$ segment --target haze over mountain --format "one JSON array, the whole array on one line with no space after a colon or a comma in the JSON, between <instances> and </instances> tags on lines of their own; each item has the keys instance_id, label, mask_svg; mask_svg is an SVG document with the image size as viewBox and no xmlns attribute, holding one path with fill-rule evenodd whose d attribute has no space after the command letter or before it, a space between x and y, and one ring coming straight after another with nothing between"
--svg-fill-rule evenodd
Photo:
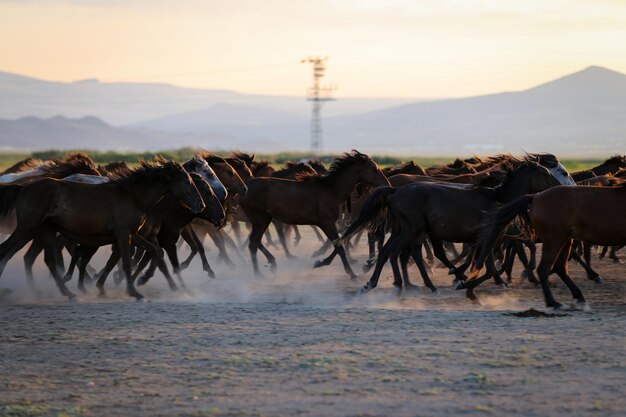
<instances>
[{"instance_id":1,"label":"haze over mountain","mask_svg":"<svg viewBox=\"0 0 626 417\"><path fill-rule=\"evenodd\" d=\"M242 149L270 151L308 149L308 121L310 106L302 97L254 96L229 91L188 89L162 84L119 83L115 84L86 81L74 83L54 83L0 72L0 118L13 118L34 115L47 120L29 117L21 120L5 120L0 123L0 146L7 148L39 148L159 149L190 145L219 149ZM463 154L497 152L543 151L571 155L605 155L611 153L626 153L626 75L600 67L591 67L570 75L523 91L464 98L407 103L401 99L342 99L328 104L323 108L324 148L330 152L356 148L369 152L397 154ZM48 118L58 114L75 119Z\"/></svg>"},{"instance_id":2,"label":"haze over mountain","mask_svg":"<svg viewBox=\"0 0 626 417\"><path fill-rule=\"evenodd\" d=\"M224 90L216 90L178 87L170 84L148 83L108 83L90 79L69 83L48 81L0 71L0 118L10 119L31 116L46 118L61 115L72 118L95 116L113 125L127 125L177 114L195 111L219 104L239 105L245 107L256 107L264 112L277 110L308 116L310 112L310 104L302 97L253 95ZM369 111L414 101L406 98L345 98L326 107L325 112L327 116L348 114Z\"/></svg>"}]
</instances>

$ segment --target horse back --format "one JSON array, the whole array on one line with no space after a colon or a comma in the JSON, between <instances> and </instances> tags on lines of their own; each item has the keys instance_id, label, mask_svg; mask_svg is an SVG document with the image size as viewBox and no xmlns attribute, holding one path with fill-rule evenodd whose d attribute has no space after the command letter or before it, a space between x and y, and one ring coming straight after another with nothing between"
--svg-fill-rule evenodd
<instances>
[{"instance_id":1,"label":"horse back","mask_svg":"<svg viewBox=\"0 0 626 417\"><path fill-rule=\"evenodd\" d=\"M626 243L626 187L558 186L537 194L530 207L530 216L532 224L540 236L550 234L563 239L573 239L585 241L596 244L615 245Z\"/></svg>"}]
</instances>

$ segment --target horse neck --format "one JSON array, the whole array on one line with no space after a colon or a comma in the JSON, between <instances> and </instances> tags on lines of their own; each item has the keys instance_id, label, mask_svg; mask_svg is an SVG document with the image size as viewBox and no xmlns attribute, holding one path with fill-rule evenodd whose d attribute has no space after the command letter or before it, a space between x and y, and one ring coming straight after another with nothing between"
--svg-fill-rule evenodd
<instances>
[{"instance_id":1,"label":"horse neck","mask_svg":"<svg viewBox=\"0 0 626 417\"><path fill-rule=\"evenodd\" d=\"M359 173L360 167L355 164L344 171L336 174L331 186L332 193L334 198L339 201L344 201L348 198L359 181Z\"/></svg>"},{"instance_id":2,"label":"horse neck","mask_svg":"<svg viewBox=\"0 0 626 417\"><path fill-rule=\"evenodd\" d=\"M590 169L594 174L598 176L603 175L610 173L616 172L620 168L618 163L615 163L617 162L610 160L612 161L606 161L603 163L595 167Z\"/></svg>"},{"instance_id":3,"label":"horse neck","mask_svg":"<svg viewBox=\"0 0 626 417\"><path fill-rule=\"evenodd\" d=\"M146 212L151 206L155 204L167 193L168 187L166 183L155 181L147 181L144 179L138 179L127 184L126 185L136 203Z\"/></svg>"},{"instance_id":4,"label":"horse neck","mask_svg":"<svg viewBox=\"0 0 626 417\"><path fill-rule=\"evenodd\" d=\"M530 192L527 183L523 182L519 177L515 177L495 188L497 191L497 197L499 202L503 203L507 203L512 201Z\"/></svg>"}]
</instances>

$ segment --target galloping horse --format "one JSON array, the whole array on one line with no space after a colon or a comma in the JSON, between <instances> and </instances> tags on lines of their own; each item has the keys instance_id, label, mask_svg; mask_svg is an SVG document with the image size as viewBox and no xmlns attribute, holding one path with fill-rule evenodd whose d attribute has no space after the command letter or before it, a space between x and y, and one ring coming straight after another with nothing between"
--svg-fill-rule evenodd
<instances>
[{"instance_id":1,"label":"galloping horse","mask_svg":"<svg viewBox=\"0 0 626 417\"><path fill-rule=\"evenodd\" d=\"M626 244L626 184L614 187L577 187L559 186L534 195L523 196L489 214L486 218L479 238L478 255L475 268L470 278L476 278L502 229L517 216L521 216L536 235L543 243L541 260L537 270L541 283L546 305L558 309L563 307L553 297L548 281L548 276L553 272L557 274L567 286L576 301L575 308L587 308L583 294L568 275L568 261L573 241L578 240L594 244L609 246L618 246ZM472 288L481 282L477 279L466 283Z\"/></svg>"},{"instance_id":2,"label":"galloping horse","mask_svg":"<svg viewBox=\"0 0 626 417\"><path fill-rule=\"evenodd\" d=\"M131 279L131 256L130 251L131 239L140 244L151 245L136 235L144 221L149 208L167 194L171 194L189 206L194 213L204 209L204 204L193 182L180 164L163 160L161 163L146 163L123 178L108 183L94 185L51 179L44 179L25 185L8 185L0 188L0 215L15 209L17 216L17 227L8 239L0 245L0 275L12 256L37 235L46 246L45 261L63 295L73 298L74 294L67 289L57 268L57 248L56 233L59 232L77 243L93 247L116 243L122 258L123 269L127 279L127 293L138 299L143 297L135 288Z\"/></svg>"},{"instance_id":3,"label":"galloping horse","mask_svg":"<svg viewBox=\"0 0 626 417\"><path fill-rule=\"evenodd\" d=\"M372 186L389 185L387 179L375 163L366 155L355 150L336 159L325 176L306 176L293 180L270 178L257 178L250 181L248 194L240 199L241 206L253 226L249 239L249 247L255 273L260 275L257 259L257 249L261 250L268 260L272 269L276 268L275 258L262 243L261 239L269 224L275 219L287 224L317 225L331 241L335 242L338 238L336 223L340 213L340 207L348 198L358 183L366 183ZM342 244L335 243L335 250L341 257L345 271L352 277L356 277L349 264Z\"/></svg>"},{"instance_id":4,"label":"galloping horse","mask_svg":"<svg viewBox=\"0 0 626 417\"><path fill-rule=\"evenodd\" d=\"M446 257L442 245L442 241L472 243L476 241L480 223L486 212L494 208L501 202L508 202L524 194L537 192L559 184L547 169L535 163L526 162L510 172L502 185L493 189L467 186L461 184L447 185L432 183L416 183L397 188L389 187L382 187L372 193L361 209L359 216L347 229L341 240L345 241L363 228L375 229L380 226L381 216L385 216L391 227L391 236L379 254L374 272L363 290L368 291L376 287L382 268L390 257L394 275L394 284L398 289L402 288L402 282L396 260L401 252L410 248L415 261L419 266L423 264L421 257L421 248L415 245L423 235L427 234L432 243L435 254L445 265L454 270L454 267ZM427 286L434 290L424 268L420 266L420 271ZM458 275L456 279L462 281L463 277Z\"/></svg>"}]
</instances>

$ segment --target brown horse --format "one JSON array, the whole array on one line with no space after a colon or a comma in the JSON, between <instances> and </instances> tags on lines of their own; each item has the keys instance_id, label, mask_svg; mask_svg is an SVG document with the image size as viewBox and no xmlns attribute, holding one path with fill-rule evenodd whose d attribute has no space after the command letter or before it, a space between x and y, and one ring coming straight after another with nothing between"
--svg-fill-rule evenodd
<instances>
[{"instance_id":1,"label":"brown horse","mask_svg":"<svg viewBox=\"0 0 626 417\"><path fill-rule=\"evenodd\" d=\"M67 289L57 268L56 232L59 232L77 243L90 247L116 243L121 254L124 272L127 279L127 293L138 299L143 297L135 288L131 279L131 257L130 253L131 239L150 245L136 235L144 221L149 208L167 194L173 195L189 206L192 211L198 212L204 209L204 204L193 182L180 164L164 161L160 164L143 162L142 166L121 179L99 185L70 182L52 179L43 179L24 186L12 185L0 187L0 215L15 209L17 216L17 227L10 237L0 245L0 275L12 256L37 235L43 240L45 249L45 261L63 295L73 298L74 294Z\"/></svg>"},{"instance_id":2,"label":"brown horse","mask_svg":"<svg viewBox=\"0 0 626 417\"><path fill-rule=\"evenodd\" d=\"M478 258L471 278L477 276L502 229L517 216L522 216L532 231L543 243L541 260L537 270L547 307L562 308L562 305L555 300L548 284L548 276L554 271L568 287L576 301L575 308L587 308L583 294L568 275L568 261L573 241L577 240L594 244L609 246L617 246L626 244L626 184L614 187L578 187L560 186L542 192L533 196L524 196L494 211L487 216L479 240ZM468 281L468 285L475 286L479 284L479 280Z\"/></svg>"},{"instance_id":3,"label":"brown horse","mask_svg":"<svg viewBox=\"0 0 626 417\"><path fill-rule=\"evenodd\" d=\"M261 242L261 238L271 222L275 219L287 224L317 225L331 241L335 242L338 237L336 223L340 213L340 206L345 203L352 191L358 183L365 183L376 186L389 184L386 178L374 161L364 154L354 150L336 159L331 166L326 176L306 176L294 181L274 178L254 178L249 184L249 193L240 200L241 206L252 224L252 231L249 238L249 247L255 273L260 275L257 259L257 249L261 250L270 263L272 270L276 268L275 258ZM345 271L352 277L356 277L349 264L342 245L336 242L335 251L341 257Z\"/></svg>"},{"instance_id":4,"label":"brown horse","mask_svg":"<svg viewBox=\"0 0 626 417\"><path fill-rule=\"evenodd\" d=\"M425 235L429 236L435 252L435 256L451 269L455 269L446 256L442 245L442 241L472 243L476 242L480 223L486 212L495 208L502 202L507 202L527 193L537 192L559 184L546 168L534 163L528 162L510 171L502 185L493 189L469 186L460 184L447 185L434 183L416 183L397 188L389 187L382 187L374 191L363 205L358 218L351 224L342 237L343 242L362 229L377 229L382 221L388 222L391 229L391 236L381 251L374 271L368 283L363 287L363 291L369 291L376 287L384 264L390 259L394 274L394 284L398 289L402 289L402 281L396 260L404 250L410 250L427 286L435 290L422 266L420 239ZM462 272L454 271L458 281L463 282ZM488 277L493 271L493 262L491 262Z\"/></svg>"},{"instance_id":5,"label":"brown horse","mask_svg":"<svg viewBox=\"0 0 626 417\"><path fill-rule=\"evenodd\" d=\"M582 181L597 176L608 174L613 174L617 172L621 169L626 168L626 156L622 155L614 155L606 160L601 164L590 169L573 173L572 176L576 182Z\"/></svg>"},{"instance_id":6,"label":"brown horse","mask_svg":"<svg viewBox=\"0 0 626 417\"><path fill-rule=\"evenodd\" d=\"M411 161L402 163L400 166L393 166L384 168L383 172L388 178L392 176L402 174L417 175L421 175L426 176L427 174L425 170L413 161Z\"/></svg>"}]
</instances>

